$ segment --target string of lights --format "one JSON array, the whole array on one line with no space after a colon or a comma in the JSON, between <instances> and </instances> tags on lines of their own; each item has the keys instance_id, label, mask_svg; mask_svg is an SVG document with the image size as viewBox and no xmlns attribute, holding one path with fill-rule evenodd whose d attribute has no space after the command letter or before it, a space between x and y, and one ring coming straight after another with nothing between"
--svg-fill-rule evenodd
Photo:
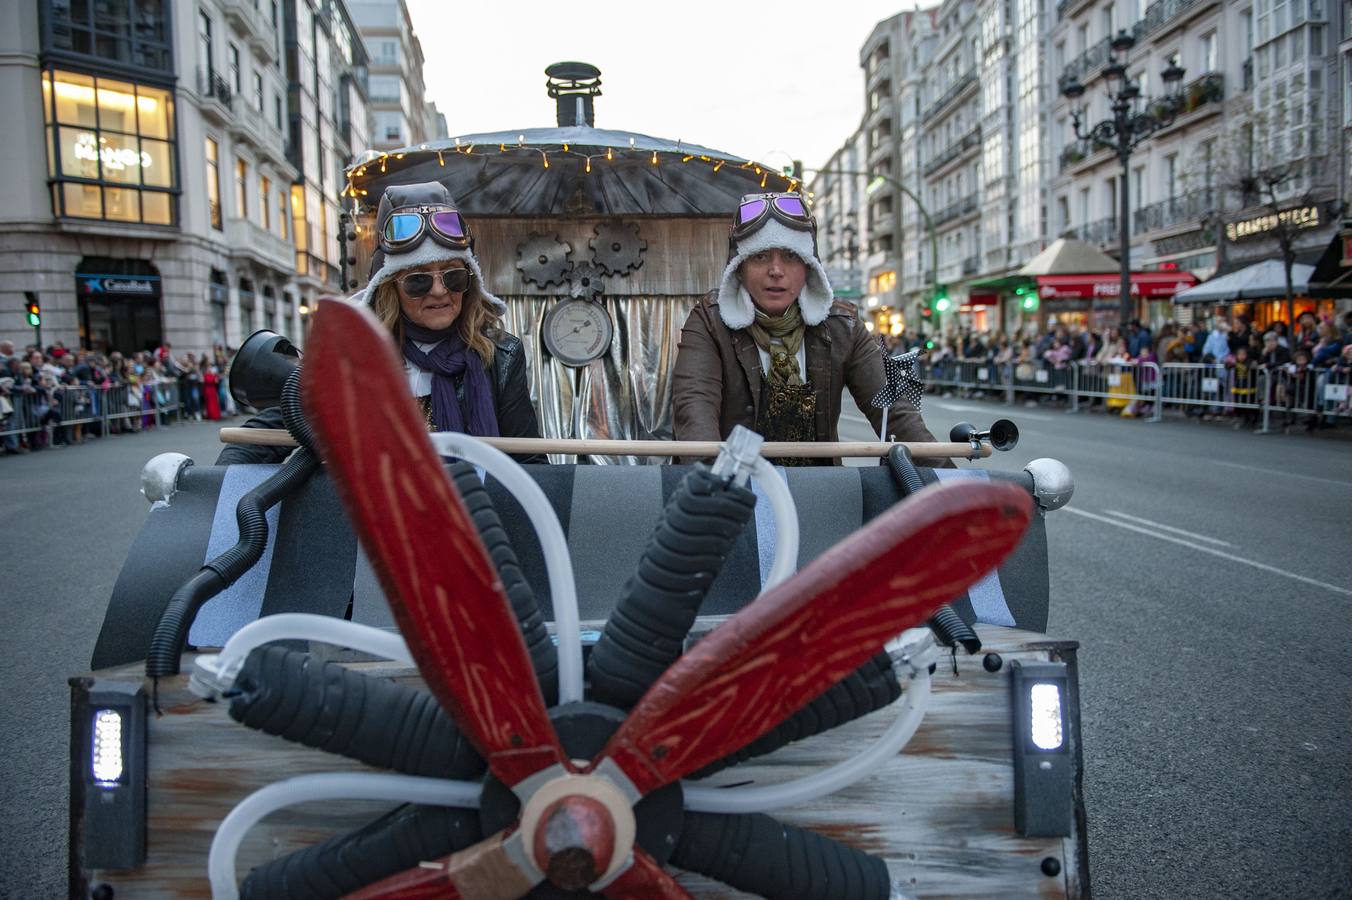
<instances>
[{"instance_id":1,"label":"string of lights","mask_svg":"<svg viewBox=\"0 0 1352 900\"><path fill-rule=\"evenodd\" d=\"M444 167L448 156L455 154L485 158L502 157L517 159L524 155L538 155L543 169L551 169L551 158L557 163L561 156L581 160L584 174L591 174L594 164L631 163L636 160L646 160L646 165L661 166L663 155L678 158L681 165L704 164L710 166L711 173L716 174L730 162L736 170L749 171L760 178L760 188L769 190L772 178L776 180L775 189L797 191L801 181L790 173L779 171L752 160L741 160L718 157L702 153L682 153L679 143L674 151L638 149L634 138L630 138L628 147L607 146L604 151L585 152L567 143L540 146L528 143L522 133L515 143L500 142L486 147L480 144L463 142L457 136L454 146L433 148L426 144L419 145L417 151L409 150L394 153L369 151L369 157L346 170L347 185L339 196L353 199L356 213L361 212L361 199L370 193L360 184L372 167L378 167L379 174L387 174L394 163L400 162L412 153L435 153L439 164Z\"/></svg>"}]
</instances>

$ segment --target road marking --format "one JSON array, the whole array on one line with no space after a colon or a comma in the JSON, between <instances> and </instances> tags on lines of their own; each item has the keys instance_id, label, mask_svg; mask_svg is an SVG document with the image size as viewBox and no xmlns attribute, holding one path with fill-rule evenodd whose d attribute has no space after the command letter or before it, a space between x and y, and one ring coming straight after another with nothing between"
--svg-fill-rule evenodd
<instances>
[{"instance_id":1,"label":"road marking","mask_svg":"<svg viewBox=\"0 0 1352 900\"><path fill-rule=\"evenodd\" d=\"M1312 476L1275 469L1261 467L1212 459L1209 464L1225 466L1261 473L1267 475L1275 475L1337 485L1345 487L1352 487L1352 482L1341 480Z\"/></svg>"},{"instance_id":2,"label":"road marking","mask_svg":"<svg viewBox=\"0 0 1352 900\"><path fill-rule=\"evenodd\" d=\"M1115 510L1103 510L1107 514L1148 526L1182 535L1205 542L1227 547L1234 547L1232 543L1219 539L1203 535L1131 515Z\"/></svg>"},{"instance_id":3,"label":"road marking","mask_svg":"<svg viewBox=\"0 0 1352 900\"><path fill-rule=\"evenodd\" d=\"M934 406L951 411L992 413L992 408L983 406L951 403L937 400L930 400L929 403ZM1025 412L1021 409L1010 409L1005 413L1009 418L1048 421L1058 420L1057 416L1047 414L1031 413Z\"/></svg>"},{"instance_id":4,"label":"road marking","mask_svg":"<svg viewBox=\"0 0 1352 900\"><path fill-rule=\"evenodd\" d=\"M1068 506L1065 511L1131 531L1183 546L1231 561L1247 565L1257 569L1282 576L1351 597L1352 590L1340 586L1317 580L1263 563L1251 560L1207 546L1153 531L1105 516Z\"/></svg>"}]
</instances>

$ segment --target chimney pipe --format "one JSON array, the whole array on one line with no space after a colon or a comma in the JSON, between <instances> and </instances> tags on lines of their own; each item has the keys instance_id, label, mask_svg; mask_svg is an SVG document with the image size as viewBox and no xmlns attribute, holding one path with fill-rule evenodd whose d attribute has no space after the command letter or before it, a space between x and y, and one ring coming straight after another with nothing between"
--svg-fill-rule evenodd
<instances>
[{"instance_id":1,"label":"chimney pipe","mask_svg":"<svg viewBox=\"0 0 1352 900\"><path fill-rule=\"evenodd\" d=\"M593 98L601 94L600 70L595 66L581 62L559 62L546 67L547 84L547 94L556 101L556 120L559 127L583 126L594 127L594 115Z\"/></svg>"}]
</instances>

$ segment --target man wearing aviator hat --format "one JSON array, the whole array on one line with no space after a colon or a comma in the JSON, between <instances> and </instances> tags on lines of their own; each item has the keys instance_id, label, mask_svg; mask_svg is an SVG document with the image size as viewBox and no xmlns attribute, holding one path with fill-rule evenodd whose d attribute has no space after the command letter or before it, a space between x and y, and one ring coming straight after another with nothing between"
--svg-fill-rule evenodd
<instances>
[{"instance_id":1,"label":"man wearing aviator hat","mask_svg":"<svg viewBox=\"0 0 1352 900\"><path fill-rule=\"evenodd\" d=\"M725 439L737 424L752 428L771 441L837 441L842 391L846 388L877 433L883 413L869 402L887 383L880 348L850 305L835 302L827 275L816 253L816 225L801 195L793 192L744 195L735 214L730 240L730 258L719 287L696 304L683 327L673 378L674 436L677 440L714 441ZM902 441L934 441L914 405L902 396L888 411L887 432ZM777 463L805 465L815 461L783 459Z\"/></svg>"},{"instance_id":2,"label":"man wearing aviator hat","mask_svg":"<svg viewBox=\"0 0 1352 900\"><path fill-rule=\"evenodd\" d=\"M378 248L373 256L368 284L350 300L368 306L387 329L403 357L409 390L419 405L429 431L456 431L478 436L539 437L538 423L529 396L523 342L503 328L504 303L486 289L471 231L442 184L431 182L389 187L381 198L376 219ZM223 452L217 464L240 462L273 462L279 454L275 449L238 445ZM280 410L266 410L244 424L248 427L280 427ZM544 462L544 457L528 457L522 462Z\"/></svg>"}]
</instances>

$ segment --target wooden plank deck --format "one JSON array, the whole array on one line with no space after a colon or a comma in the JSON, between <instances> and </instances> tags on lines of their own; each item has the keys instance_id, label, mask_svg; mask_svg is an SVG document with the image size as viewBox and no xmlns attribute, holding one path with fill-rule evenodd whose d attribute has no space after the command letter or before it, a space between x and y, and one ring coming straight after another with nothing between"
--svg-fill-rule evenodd
<instances>
[{"instance_id":1,"label":"wooden plank deck","mask_svg":"<svg viewBox=\"0 0 1352 900\"><path fill-rule=\"evenodd\" d=\"M921 897L1085 897L1089 895L1081 797L1076 783L1076 834L1069 839L1021 838L1014 832L1012 730L1009 694L1009 661L1057 659L1069 662L1075 691L1075 645L1012 629L981 626L979 630L988 651L998 652L1006 662L1000 671L988 674L977 657L958 656L958 676L945 657L934 674L932 703L917 734L903 752L868 778L815 804L778 812L781 818L881 856L906 894ZM86 897L88 888L106 882L120 898L209 898L206 874L207 852L216 827L234 805L258 788L287 777L318 772L368 770L363 765L253 731L231 720L223 704L207 703L188 692L186 674L159 683L160 716L150 713L147 864L136 871L84 871L79 864L79 815L72 814L71 896ZM325 802L300 805L267 818L245 838L237 863L241 879L253 866L366 823L393 804ZM886 710L707 779L708 785L786 780L843 760L849 751L876 737L892 720ZM747 896L687 872L678 880L699 898L731 898ZM355 663L363 670L417 683L416 672L386 663ZM141 680L141 665L94 673L98 679ZM1058 877L1043 875L1042 861L1051 856L1061 865ZM1079 733L1071 728L1072 752L1079 757ZM83 679L71 680L77 692Z\"/></svg>"}]
</instances>

